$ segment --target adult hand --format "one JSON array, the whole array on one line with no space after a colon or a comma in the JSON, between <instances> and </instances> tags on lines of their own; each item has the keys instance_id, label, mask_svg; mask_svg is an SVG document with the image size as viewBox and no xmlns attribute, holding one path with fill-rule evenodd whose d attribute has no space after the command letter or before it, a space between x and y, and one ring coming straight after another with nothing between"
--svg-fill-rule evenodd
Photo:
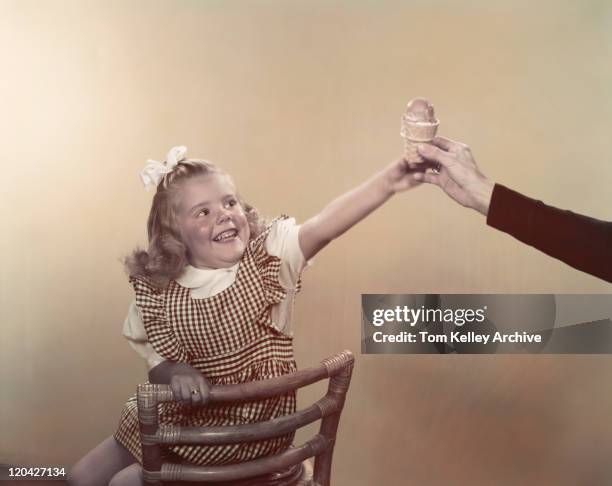
<instances>
[{"instance_id":1,"label":"adult hand","mask_svg":"<svg viewBox=\"0 0 612 486\"><path fill-rule=\"evenodd\" d=\"M207 403L209 398L210 392L209 390L210 386L203 374L193 367L186 363L176 363L171 371L170 380L170 385L176 400L186 405L203 405Z\"/></svg>"},{"instance_id":2,"label":"adult hand","mask_svg":"<svg viewBox=\"0 0 612 486\"><path fill-rule=\"evenodd\" d=\"M430 183L437 185L450 197L461 205L477 210L486 216L488 213L490 201L494 185L479 169L469 148L466 144L441 137L435 137L430 144L420 144L417 148L420 154L429 161L439 164L439 173L421 172L416 172L411 176L418 181Z\"/></svg>"}]
</instances>

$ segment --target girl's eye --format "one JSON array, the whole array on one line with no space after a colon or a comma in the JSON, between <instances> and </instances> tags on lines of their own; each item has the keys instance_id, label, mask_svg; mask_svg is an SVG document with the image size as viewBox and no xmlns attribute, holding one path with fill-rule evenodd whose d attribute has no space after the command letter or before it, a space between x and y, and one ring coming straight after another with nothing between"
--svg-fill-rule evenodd
<instances>
[{"instance_id":1,"label":"girl's eye","mask_svg":"<svg viewBox=\"0 0 612 486\"><path fill-rule=\"evenodd\" d=\"M230 207L235 206L237 203L238 202L234 199L230 199L227 203Z\"/></svg>"},{"instance_id":2,"label":"girl's eye","mask_svg":"<svg viewBox=\"0 0 612 486\"><path fill-rule=\"evenodd\" d=\"M206 216L211 212L207 209L202 209L197 214L197 216L203 215Z\"/></svg>"}]
</instances>

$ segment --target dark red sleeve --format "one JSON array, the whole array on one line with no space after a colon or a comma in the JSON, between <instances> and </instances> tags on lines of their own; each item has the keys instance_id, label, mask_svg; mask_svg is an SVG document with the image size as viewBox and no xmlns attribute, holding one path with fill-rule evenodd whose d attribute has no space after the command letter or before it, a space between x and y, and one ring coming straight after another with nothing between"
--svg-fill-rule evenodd
<instances>
[{"instance_id":1,"label":"dark red sleeve","mask_svg":"<svg viewBox=\"0 0 612 486\"><path fill-rule=\"evenodd\" d=\"M612 283L612 222L607 222L546 205L541 201L530 198L497 183L494 188L487 218L487 224L511 235L523 242L575 268Z\"/></svg>"}]
</instances>

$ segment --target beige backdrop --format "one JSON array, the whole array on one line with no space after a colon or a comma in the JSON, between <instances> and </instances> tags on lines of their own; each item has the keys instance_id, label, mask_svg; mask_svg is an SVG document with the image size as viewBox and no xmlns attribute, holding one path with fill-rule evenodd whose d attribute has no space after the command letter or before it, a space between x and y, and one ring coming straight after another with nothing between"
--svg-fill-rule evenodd
<instances>
[{"instance_id":1,"label":"beige backdrop","mask_svg":"<svg viewBox=\"0 0 612 486\"><path fill-rule=\"evenodd\" d=\"M552 204L603 219L612 219L611 90L612 11L607 1L412 1L48 1L0 0L2 213L0 313L1 317L0 464L71 464L114 430L123 403L145 376L145 366L120 335L122 323L133 294L118 260L136 245L145 243L145 225L152 194L144 191L137 175L148 157L161 160L172 145L185 144L190 155L211 159L233 174L243 195L269 217L284 212L303 220L401 154L399 120L408 99L423 95L434 101L443 135L469 143L483 170L493 179ZM604 485L612 481L609 453L612 448L612 360L608 357L556 356L360 356L360 293L461 292L609 292L611 285L572 269L486 226L481 215L457 206L430 185L398 196L317 256L304 278L304 290L295 308L296 356L301 367L347 347L357 354L354 379L340 429L333 471L334 484ZM319 389L301 394L300 404L315 398Z\"/></svg>"}]
</instances>

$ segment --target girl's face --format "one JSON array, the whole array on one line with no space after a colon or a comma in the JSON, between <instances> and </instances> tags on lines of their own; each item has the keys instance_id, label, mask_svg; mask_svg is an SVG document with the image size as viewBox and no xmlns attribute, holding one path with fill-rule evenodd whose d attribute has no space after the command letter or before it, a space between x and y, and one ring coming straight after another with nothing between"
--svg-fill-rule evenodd
<instances>
[{"instance_id":1,"label":"girl's face","mask_svg":"<svg viewBox=\"0 0 612 486\"><path fill-rule=\"evenodd\" d=\"M189 260L192 265L199 268L229 268L241 260L250 236L250 229L243 209L239 202L230 178L221 173L211 173L205 175L194 177L184 182L179 193L177 217L182 240L189 250Z\"/></svg>"}]
</instances>

